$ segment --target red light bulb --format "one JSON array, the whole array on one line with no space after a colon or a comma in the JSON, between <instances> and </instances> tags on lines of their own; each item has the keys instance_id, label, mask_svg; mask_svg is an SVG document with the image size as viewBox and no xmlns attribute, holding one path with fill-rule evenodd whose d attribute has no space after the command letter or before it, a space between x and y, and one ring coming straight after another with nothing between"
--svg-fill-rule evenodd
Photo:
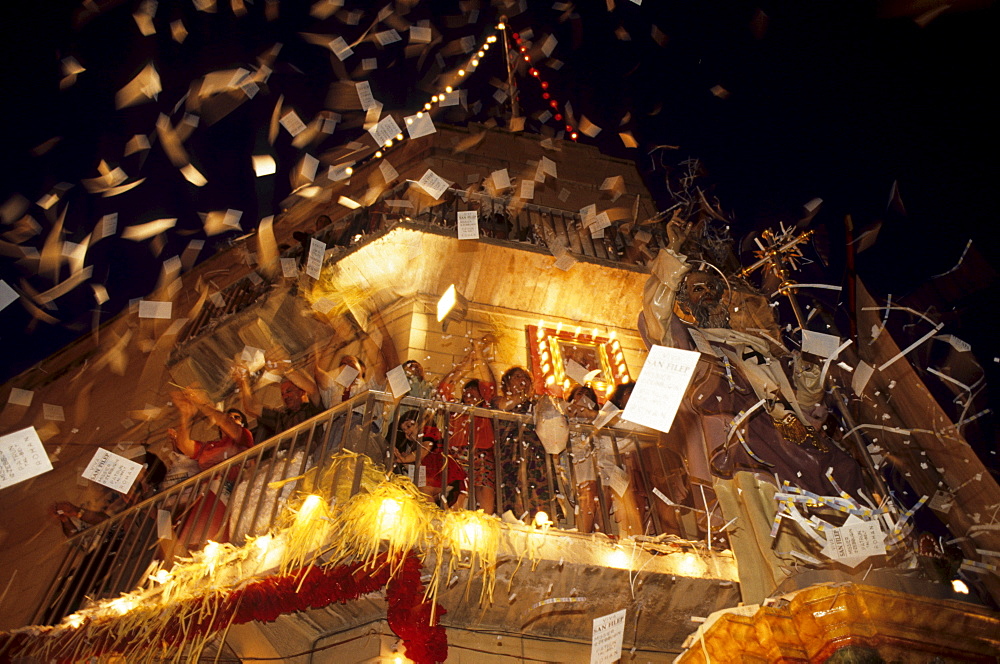
<instances>
[{"instance_id":1,"label":"red light bulb","mask_svg":"<svg viewBox=\"0 0 1000 664\"><path fill-rule=\"evenodd\" d=\"M556 121L562 121L562 115L557 113L554 117Z\"/></svg>"},{"instance_id":2,"label":"red light bulb","mask_svg":"<svg viewBox=\"0 0 1000 664\"><path fill-rule=\"evenodd\" d=\"M550 94L546 92L542 94L542 98L546 100L547 100L550 98Z\"/></svg>"}]
</instances>

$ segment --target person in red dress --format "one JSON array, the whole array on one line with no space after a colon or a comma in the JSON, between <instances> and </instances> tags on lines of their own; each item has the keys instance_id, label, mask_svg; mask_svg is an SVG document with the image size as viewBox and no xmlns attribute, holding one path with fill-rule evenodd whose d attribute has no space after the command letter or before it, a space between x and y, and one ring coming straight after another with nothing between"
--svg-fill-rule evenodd
<instances>
[{"instance_id":1,"label":"person in red dress","mask_svg":"<svg viewBox=\"0 0 1000 664\"><path fill-rule=\"evenodd\" d=\"M496 392L496 381L489 363L484 358L485 348L495 340L489 335L474 341L472 350L467 357L442 379L438 386L438 393L445 401L459 402L470 406L488 407ZM487 514L493 514L495 510L496 465L494 448L495 438L492 424L488 418L477 416L472 418L473 462L473 476L474 494L479 507ZM468 458L470 437L470 415L453 412L449 417L447 454L464 461ZM460 399L456 397L454 386L462 382Z\"/></svg>"}]
</instances>

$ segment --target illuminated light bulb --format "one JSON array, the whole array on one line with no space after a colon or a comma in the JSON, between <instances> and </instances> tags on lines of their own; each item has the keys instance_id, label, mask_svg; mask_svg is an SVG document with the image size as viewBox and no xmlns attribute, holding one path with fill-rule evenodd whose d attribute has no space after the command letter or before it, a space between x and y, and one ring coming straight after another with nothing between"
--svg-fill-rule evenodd
<instances>
[{"instance_id":1,"label":"illuminated light bulb","mask_svg":"<svg viewBox=\"0 0 1000 664\"><path fill-rule=\"evenodd\" d=\"M470 63L474 66L478 66L479 62L478 59L473 59Z\"/></svg>"},{"instance_id":2,"label":"illuminated light bulb","mask_svg":"<svg viewBox=\"0 0 1000 664\"><path fill-rule=\"evenodd\" d=\"M677 569L679 574L688 577L696 577L704 575L707 570L707 566L696 554L690 553L683 553L679 555L679 560L675 558L678 565Z\"/></svg>"},{"instance_id":3,"label":"illuminated light bulb","mask_svg":"<svg viewBox=\"0 0 1000 664\"><path fill-rule=\"evenodd\" d=\"M344 172L348 175L352 175L353 173L353 168L351 167L347 167Z\"/></svg>"},{"instance_id":4,"label":"illuminated light bulb","mask_svg":"<svg viewBox=\"0 0 1000 664\"><path fill-rule=\"evenodd\" d=\"M424 108L426 110L430 110L431 108L431 104L429 103L425 103Z\"/></svg>"},{"instance_id":5,"label":"illuminated light bulb","mask_svg":"<svg viewBox=\"0 0 1000 664\"><path fill-rule=\"evenodd\" d=\"M969 594L970 591L966 583L960 579L955 579L951 581L953 590L957 593L965 594Z\"/></svg>"},{"instance_id":6,"label":"illuminated light bulb","mask_svg":"<svg viewBox=\"0 0 1000 664\"><path fill-rule=\"evenodd\" d=\"M466 71L464 69L460 69L459 71L458 69L458 76L464 76L466 75Z\"/></svg>"},{"instance_id":7,"label":"illuminated light bulb","mask_svg":"<svg viewBox=\"0 0 1000 664\"><path fill-rule=\"evenodd\" d=\"M398 133L396 137L396 140L401 141L404 139L404 135L402 133Z\"/></svg>"},{"instance_id":8,"label":"illuminated light bulb","mask_svg":"<svg viewBox=\"0 0 1000 664\"><path fill-rule=\"evenodd\" d=\"M525 53L527 51L526 47L522 47L524 46L520 47L520 52Z\"/></svg>"},{"instance_id":9,"label":"illuminated light bulb","mask_svg":"<svg viewBox=\"0 0 1000 664\"><path fill-rule=\"evenodd\" d=\"M505 24L502 22L501 22L497 25L497 29L501 30L505 30L506 28ZM515 40L517 37L515 32L515 34Z\"/></svg>"},{"instance_id":10,"label":"illuminated light bulb","mask_svg":"<svg viewBox=\"0 0 1000 664\"><path fill-rule=\"evenodd\" d=\"M213 562L218 557L220 545L220 543L209 540L204 548L204 557L207 562Z\"/></svg>"},{"instance_id":11,"label":"illuminated light bulb","mask_svg":"<svg viewBox=\"0 0 1000 664\"><path fill-rule=\"evenodd\" d=\"M420 111L416 114L418 118L422 118L424 114L423 111Z\"/></svg>"},{"instance_id":12,"label":"illuminated light bulb","mask_svg":"<svg viewBox=\"0 0 1000 664\"><path fill-rule=\"evenodd\" d=\"M621 569L629 569L631 566L631 562L629 556L623 549L616 548L609 552L606 558L606 563L609 567L613 567Z\"/></svg>"},{"instance_id":13,"label":"illuminated light bulb","mask_svg":"<svg viewBox=\"0 0 1000 664\"><path fill-rule=\"evenodd\" d=\"M482 47L481 52L485 52L485 51L489 50L489 44L487 41Z\"/></svg>"},{"instance_id":14,"label":"illuminated light bulb","mask_svg":"<svg viewBox=\"0 0 1000 664\"><path fill-rule=\"evenodd\" d=\"M150 579L156 583L161 584L161 585L166 583L172 578L172 574L169 570L161 569L154 574L150 575Z\"/></svg>"},{"instance_id":15,"label":"illuminated light bulb","mask_svg":"<svg viewBox=\"0 0 1000 664\"><path fill-rule=\"evenodd\" d=\"M453 90L452 86L446 86L445 90L447 94L448 93L451 93Z\"/></svg>"},{"instance_id":16,"label":"illuminated light bulb","mask_svg":"<svg viewBox=\"0 0 1000 664\"><path fill-rule=\"evenodd\" d=\"M303 502L295 519L296 525L302 525L308 523L320 506L323 500L319 495L314 494L310 494Z\"/></svg>"},{"instance_id":17,"label":"illuminated light bulb","mask_svg":"<svg viewBox=\"0 0 1000 664\"><path fill-rule=\"evenodd\" d=\"M554 99L549 102L550 107L554 109L558 108L558 102ZM562 116L557 114L558 118L557 119L561 120Z\"/></svg>"},{"instance_id":18,"label":"illuminated light bulb","mask_svg":"<svg viewBox=\"0 0 1000 664\"><path fill-rule=\"evenodd\" d=\"M392 139L390 139L385 142L384 147L388 148L392 146L394 144L393 143Z\"/></svg>"},{"instance_id":19,"label":"illuminated light bulb","mask_svg":"<svg viewBox=\"0 0 1000 664\"><path fill-rule=\"evenodd\" d=\"M513 32L513 37L516 41L520 41L520 37L519 33L515 32L514 34Z\"/></svg>"},{"instance_id":20,"label":"illuminated light bulb","mask_svg":"<svg viewBox=\"0 0 1000 664\"><path fill-rule=\"evenodd\" d=\"M433 95L431 98L431 102L433 103L437 103L439 98L438 99L438 95Z\"/></svg>"},{"instance_id":21,"label":"illuminated light bulb","mask_svg":"<svg viewBox=\"0 0 1000 664\"><path fill-rule=\"evenodd\" d=\"M544 373L548 374L552 366L547 363L543 363L542 365L542 369Z\"/></svg>"},{"instance_id":22,"label":"illuminated light bulb","mask_svg":"<svg viewBox=\"0 0 1000 664\"><path fill-rule=\"evenodd\" d=\"M549 83L542 80L541 85L542 88L547 90L549 86Z\"/></svg>"},{"instance_id":23,"label":"illuminated light bulb","mask_svg":"<svg viewBox=\"0 0 1000 664\"><path fill-rule=\"evenodd\" d=\"M567 132L572 132L572 128L571 126L567 124L565 127Z\"/></svg>"},{"instance_id":24,"label":"illuminated light bulb","mask_svg":"<svg viewBox=\"0 0 1000 664\"><path fill-rule=\"evenodd\" d=\"M262 552L266 552L270 545L272 541L272 537L269 533L265 535L257 538L254 542L255 547L259 549Z\"/></svg>"},{"instance_id":25,"label":"illuminated light bulb","mask_svg":"<svg viewBox=\"0 0 1000 664\"><path fill-rule=\"evenodd\" d=\"M566 389L570 389L571 381L568 379L564 379L563 383L563 387Z\"/></svg>"},{"instance_id":26,"label":"illuminated light bulb","mask_svg":"<svg viewBox=\"0 0 1000 664\"><path fill-rule=\"evenodd\" d=\"M550 99L550 96L552 96L548 93L546 92L542 94L542 98L546 100Z\"/></svg>"},{"instance_id":27,"label":"illuminated light bulb","mask_svg":"<svg viewBox=\"0 0 1000 664\"><path fill-rule=\"evenodd\" d=\"M591 331L590 336L594 338L595 338L598 336L598 332L597 328L593 328Z\"/></svg>"},{"instance_id":28,"label":"illuminated light bulb","mask_svg":"<svg viewBox=\"0 0 1000 664\"><path fill-rule=\"evenodd\" d=\"M564 323L560 322L557 324L556 331L557 334L561 332L562 330L563 324Z\"/></svg>"},{"instance_id":29,"label":"illuminated light bulb","mask_svg":"<svg viewBox=\"0 0 1000 664\"><path fill-rule=\"evenodd\" d=\"M383 536L388 534L398 527L402 510L402 506L397 500L390 498L385 498L378 507L378 527L380 532Z\"/></svg>"},{"instance_id":30,"label":"illuminated light bulb","mask_svg":"<svg viewBox=\"0 0 1000 664\"><path fill-rule=\"evenodd\" d=\"M539 72L538 71L533 69L530 73L531 73L532 76L537 77L539 76Z\"/></svg>"},{"instance_id":31,"label":"illuminated light bulb","mask_svg":"<svg viewBox=\"0 0 1000 664\"><path fill-rule=\"evenodd\" d=\"M577 132L572 132L571 135L570 134L572 140L577 140L578 136Z\"/></svg>"},{"instance_id":32,"label":"illuminated light bulb","mask_svg":"<svg viewBox=\"0 0 1000 664\"><path fill-rule=\"evenodd\" d=\"M553 385L555 382L555 377L552 375L548 375L545 381L546 385Z\"/></svg>"},{"instance_id":33,"label":"illuminated light bulb","mask_svg":"<svg viewBox=\"0 0 1000 664\"><path fill-rule=\"evenodd\" d=\"M487 39L488 44L489 43L494 43L497 41L497 37L494 35L490 35Z\"/></svg>"},{"instance_id":34,"label":"illuminated light bulb","mask_svg":"<svg viewBox=\"0 0 1000 664\"><path fill-rule=\"evenodd\" d=\"M582 327L580 326L575 327L574 336L580 336L580 335L582 331Z\"/></svg>"},{"instance_id":35,"label":"illuminated light bulb","mask_svg":"<svg viewBox=\"0 0 1000 664\"><path fill-rule=\"evenodd\" d=\"M460 545L473 549L478 545L482 537L482 528L480 524L476 522L469 522L462 526Z\"/></svg>"},{"instance_id":36,"label":"illuminated light bulb","mask_svg":"<svg viewBox=\"0 0 1000 664\"><path fill-rule=\"evenodd\" d=\"M610 396L613 392L615 388L615 384L610 384L605 388L606 395Z\"/></svg>"},{"instance_id":37,"label":"illuminated light bulb","mask_svg":"<svg viewBox=\"0 0 1000 664\"><path fill-rule=\"evenodd\" d=\"M404 659L400 656L396 656L393 661L394 664L404 664Z\"/></svg>"},{"instance_id":38,"label":"illuminated light bulb","mask_svg":"<svg viewBox=\"0 0 1000 664\"><path fill-rule=\"evenodd\" d=\"M132 598L122 597L109 603L108 607L120 615L125 615L135 607L135 602Z\"/></svg>"},{"instance_id":39,"label":"illuminated light bulb","mask_svg":"<svg viewBox=\"0 0 1000 664\"><path fill-rule=\"evenodd\" d=\"M384 155L383 154L380 149L378 152L377 150L374 156L376 157L374 158L380 158Z\"/></svg>"},{"instance_id":40,"label":"illuminated light bulb","mask_svg":"<svg viewBox=\"0 0 1000 664\"><path fill-rule=\"evenodd\" d=\"M540 511L535 514L534 519L534 525L539 528L552 525L552 523L545 511Z\"/></svg>"},{"instance_id":41,"label":"illuminated light bulb","mask_svg":"<svg viewBox=\"0 0 1000 664\"><path fill-rule=\"evenodd\" d=\"M441 322L445 320L448 315L459 301L459 295L454 284L450 284L437 303L437 322Z\"/></svg>"},{"instance_id":42,"label":"illuminated light bulb","mask_svg":"<svg viewBox=\"0 0 1000 664\"><path fill-rule=\"evenodd\" d=\"M409 117L405 119L406 124L411 125L412 125L413 121L413 119Z\"/></svg>"},{"instance_id":43,"label":"illuminated light bulb","mask_svg":"<svg viewBox=\"0 0 1000 664\"><path fill-rule=\"evenodd\" d=\"M527 55L526 55L522 57L525 61L530 63L530 57Z\"/></svg>"}]
</instances>

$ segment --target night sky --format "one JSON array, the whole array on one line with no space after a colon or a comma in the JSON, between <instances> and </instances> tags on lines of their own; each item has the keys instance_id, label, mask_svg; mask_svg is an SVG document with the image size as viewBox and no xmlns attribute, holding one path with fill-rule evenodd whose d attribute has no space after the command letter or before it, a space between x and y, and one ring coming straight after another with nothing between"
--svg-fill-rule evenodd
<instances>
[{"instance_id":1,"label":"night sky","mask_svg":"<svg viewBox=\"0 0 1000 664\"><path fill-rule=\"evenodd\" d=\"M239 209L243 234L276 210L292 188L289 176L305 152L316 156L362 136L363 112L343 107L330 85L367 80L387 111L411 115L436 91L437 76L466 60L462 38L481 43L502 12L537 51L550 34L556 41L550 57L535 63L554 98L603 129L596 138L579 137L613 155L634 160L665 207L665 170L690 157L699 157L708 172L705 183L735 220L734 237L803 218L805 203L819 197L824 202L811 224L835 245L842 240L844 217L849 213L860 231L881 220L877 245L859 256L859 271L872 291L902 296L956 264L968 242L994 266L1000 264L996 231L996 153L997 9L973 7L932 17L906 3L685 1L679 2L525 2L521 8L446 2L377 3L352 1L325 19L309 15L311 2L246 3L246 15L236 17L227 1L213 12L199 11L194 2L160 2L151 21L157 33L143 37L132 15L153 5L134 2L47 2L5 3L2 12L3 167L0 199L4 207L0 275L10 286L45 291L56 283L31 260L14 260L24 251L41 250L59 216L66 213L61 240L80 244L106 214L118 213L117 233L90 245L83 262L94 270L88 282L54 301L56 323L36 322L19 302L0 312L4 381L154 288L164 260L180 255L192 240L205 240L202 259L242 232L205 237L199 212ZM222 114L219 103L188 109L182 101L194 81L210 72L241 67L252 73L276 43L283 44L259 93ZM506 69L494 49L465 84L468 109L456 106L435 117L436 122L504 121L508 110L492 96ZM383 47L368 38L342 63L328 48L309 43L302 33L342 36L351 44L371 26L383 5L394 12L370 33L428 20L441 40L407 50L409 36ZM951 321L993 372L996 282L985 275L975 298L962 303ZM334 131L306 148L296 148L283 128L271 145L267 127L279 95L307 124L326 108L342 115ZM208 184L196 188L170 163L155 134L159 115L182 128L186 112L196 125L183 145ZM148 63L154 63L163 87L155 100L118 110L114 95ZM143 184L113 198L87 192L80 180L97 177L100 159ZM518 77L528 131L556 134L562 123L537 121L546 103L535 80ZM158 240L133 242L120 237L124 227L174 216L179 221ZM250 156L267 153L277 159L278 174L255 179ZM3 236L24 213L39 224L38 234ZM87 69L60 90L63 59L71 57ZM125 157L125 144L137 134L148 135L152 148ZM48 211L36 204L61 183L72 185ZM111 300L97 308L90 283L105 285ZM173 21L181 21L188 34L182 44L170 37ZM906 211L888 205L894 181ZM617 136L630 131L640 146L629 150ZM377 70L364 71L364 58L377 58ZM269 21L267 5L280 14Z\"/></svg>"}]
</instances>

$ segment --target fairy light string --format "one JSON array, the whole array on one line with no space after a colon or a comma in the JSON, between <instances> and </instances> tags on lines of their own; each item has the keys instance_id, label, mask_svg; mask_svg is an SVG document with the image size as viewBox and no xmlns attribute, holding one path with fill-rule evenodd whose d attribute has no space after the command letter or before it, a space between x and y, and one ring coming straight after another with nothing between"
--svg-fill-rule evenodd
<instances>
[{"instance_id":1,"label":"fairy light string","mask_svg":"<svg viewBox=\"0 0 1000 664\"><path fill-rule=\"evenodd\" d=\"M477 69L492 47L498 42L500 32L509 30L507 24L501 20L460 68L448 77L449 81L441 90L432 95L429 99L415 115L416 119L422 119L425 113L432 114L453 94L461 88L461 84ZM541 97L546 104L551 119L562 124L567 136L575 142L578 138L578 133L565 117L561 102L552 96L549 82L544 79L539 69L533 65L528 49L529 42L523 39L517 31L510 34L516 45L516 57L521 57L528 67L528 74L538 82L541 92ZM349 175L372 159L383 159L391 149L406 140L405 134L401 132L384 142L374 153L371 158L362 160L346 168L345 173ZM405 121L406 126L411 126L415 117L407 117ZM550 118L545 118L542 122L547 122Z\"/></svg>"}]
</instances>

